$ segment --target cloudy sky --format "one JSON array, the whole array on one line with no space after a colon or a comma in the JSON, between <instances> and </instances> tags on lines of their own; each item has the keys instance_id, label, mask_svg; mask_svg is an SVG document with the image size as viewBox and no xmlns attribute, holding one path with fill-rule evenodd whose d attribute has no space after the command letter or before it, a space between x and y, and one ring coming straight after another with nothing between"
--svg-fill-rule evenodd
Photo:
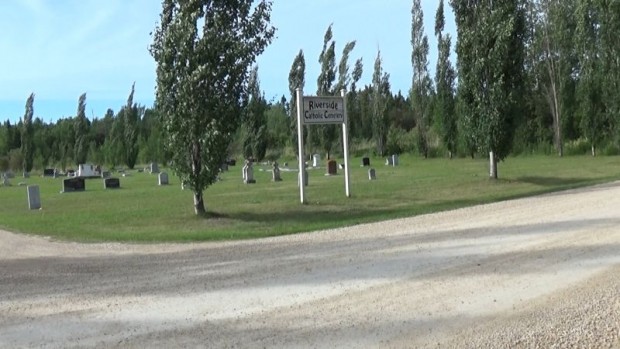
<instances>
[{"instance_id":1,"label":"cloudy sky","mask_svg":"<svg viewBox=\"0 0 620 349\"><path fill-rule=\"evenodd\" d=\"M76 114L78 96L87 92L87 117L102 117L109 107L116 111L126 102L132 83L136 83L135 102L151 107L154 99L155 79L155 63L147 50L152 40L150 34L159 20L160 0L1 0L0 12L4 14L0 26L0 120L16 121L23 116L25 102L30 93L35 93L35 116L47 122ZM370 84L376 51L381 50L384 70L389 74L393 91L407 93L411 84L411 0L273 0L272 24L278 28L275 41L258 60L261 88L268 100L278 99L284 94L288 96L288 74L293 60L300 49L304 51L306 62L306 95L315 92L319 67L318 59L325 31L332 22L338 60L345 42L354 40L358 43L351 55L351 66L357 58L362 57L365 69L361 84ZM439 0L422 0L426 29L430 44L429 69L434 70L435 56L434 19ZM455 32L451 11L446 0L447 30Z\"/></svg>"}]
</instances>

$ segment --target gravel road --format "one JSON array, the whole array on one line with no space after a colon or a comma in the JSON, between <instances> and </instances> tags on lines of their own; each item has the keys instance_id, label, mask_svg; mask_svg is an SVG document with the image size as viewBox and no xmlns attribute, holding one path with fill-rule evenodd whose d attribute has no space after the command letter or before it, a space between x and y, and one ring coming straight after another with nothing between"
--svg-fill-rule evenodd
<instances>
[{"instance_id":1,"label":"gravel road","mask_svg":"<svg viewBox=\"0 0 620 349\"><path fill-rule=\"evenodd\" d=\"M46 348L99 347L144 348L148 347L221 348L546 348L620 348L620 181L599 186L397 220L305 234L249 241L217 243L140 245L124 244L87 244L69 243L0 231L0 348L42 347Z\"/></svg>"}]
</instances>

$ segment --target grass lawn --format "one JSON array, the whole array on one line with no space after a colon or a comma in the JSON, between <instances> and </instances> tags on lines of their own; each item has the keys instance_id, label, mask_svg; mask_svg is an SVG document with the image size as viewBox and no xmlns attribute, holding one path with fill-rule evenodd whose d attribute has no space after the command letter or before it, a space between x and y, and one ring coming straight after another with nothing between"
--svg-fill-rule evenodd
<instances>
[{"instance_id":1,"label":"grass lawn","mask_svg":"<svg viewBox=\"0 0 620 349\"><path fill-rule=\"evenodd\" d=\"M121 189L105 190L101 179L87 179L85 192L61 193L62 178L44 178L33 175L29 180L18 177L11 179L12 187L0 187L0 228L15 232L48 236L58 239L88 242L115 241L139 242L194 241L257 238L351 225L445 210L590 185L620 179L620 158L579 156L562 158L539 156L509 158L498 166L500 181L488 180L488 159L424 159L406 154L400 158L400 166L386 167L383 159L371 158L371 164L376 170L378 180L368 181L368 168L361 168L361 158L351 159L351 199L345 196L344 171L339 169L337 176L325 176L326 168L309 169L309 185L306 189L306 205L300 204L296 172L282 171L283 182L271 182L270 167L257 165L254 171L257 184L243 185L240 166L234 166L222 176L222 180L205 190L205 200L209 217L201 218L194 216L192 194L189 190L182 191L179 180L172 175L168 186L157 186L157 175L130 171L128 177L120 177ZM43 209L28 211L26 187L18 185L19 181L39 185Z\"/></svg>"}]
</instances>

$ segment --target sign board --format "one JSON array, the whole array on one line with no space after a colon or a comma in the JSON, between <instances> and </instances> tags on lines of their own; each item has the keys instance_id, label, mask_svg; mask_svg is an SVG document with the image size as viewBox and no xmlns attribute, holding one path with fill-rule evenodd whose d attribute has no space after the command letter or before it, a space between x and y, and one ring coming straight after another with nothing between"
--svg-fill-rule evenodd
<instances>
[{"instance_id":1,"label":"sign board","mask_svg":"<svg viewBox=\"0 0 620 349\"><path fill-rule=\"evenodd\" d=\"M345 113L344 97L327 97L305 96L303 98L303 116L302 118L303 124L342 124L346 122Z\"/></svg>"}]
</instances>

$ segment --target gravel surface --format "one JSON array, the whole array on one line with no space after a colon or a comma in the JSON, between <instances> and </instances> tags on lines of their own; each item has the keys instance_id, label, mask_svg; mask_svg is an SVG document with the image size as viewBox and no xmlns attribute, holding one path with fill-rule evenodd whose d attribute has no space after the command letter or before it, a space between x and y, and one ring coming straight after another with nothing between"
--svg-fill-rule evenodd
<instances>
[{"instance_id":1,"label":"gravel surface","mask_svg":"<svg viewBox=\"0 0 620 349\"><path fill-rule=\"evenodd\" d=\"M66 243L0 231L0 347L93 348L195 347L236 348L333 348L620 348L620 181L599 186L421 216L347 228L259 240L221 243L143 245Z\"/></svg>"}]
</instances>

